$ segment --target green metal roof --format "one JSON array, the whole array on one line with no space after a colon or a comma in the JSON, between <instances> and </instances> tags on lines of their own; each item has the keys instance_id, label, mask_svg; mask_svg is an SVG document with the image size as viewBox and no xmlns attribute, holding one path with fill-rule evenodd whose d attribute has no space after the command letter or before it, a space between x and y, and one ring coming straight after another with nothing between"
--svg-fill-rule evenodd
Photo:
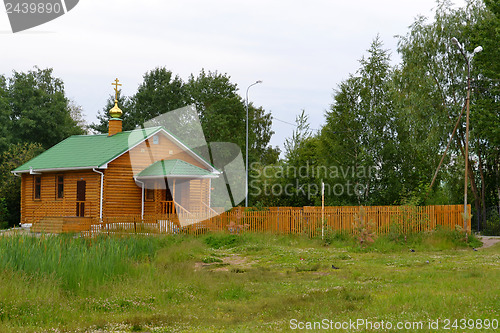
<instances>
[{"instance_id":1,"label":"green metal roof","mask_svg":"<svg viewBox=\"0 0 500 333\"><path fill-rule=\"evenodd\" d=\"M12 172L25 172L31 169L38 171L64 169L68 170L72 169L99 168L121 155L144 140L164 128L161 127L152 127L143 129L121 132L109 137L107 134L89 135L76 135L68 138L24 164L13 170Z\"/></svg>"},{"instance_id":2,"label":"green metal roof","mask_svg":"<svg viewBox=\"0 0 500 333\"><path fill-rule=\"evenodd\" d=\"M147 178L180 177L205 178L217 177L217 175L207 170L200 168L182 160L176 159L170 160L161 160L154 163L142 171L137 175L137 178Z\"/></svg>"}]
</instances>

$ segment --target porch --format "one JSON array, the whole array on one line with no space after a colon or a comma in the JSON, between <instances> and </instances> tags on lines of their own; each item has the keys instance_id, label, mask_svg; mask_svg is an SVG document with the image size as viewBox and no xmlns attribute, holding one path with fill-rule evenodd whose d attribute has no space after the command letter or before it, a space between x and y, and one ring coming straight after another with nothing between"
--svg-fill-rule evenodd
<instances>
[{"instance_id":1,"label":"porch","mask_svg":"<svg viewBox=\"0 0 500 333\"><path fill-rule=\"evenodd\" d=\"M135 177L136 184L142 188L141 216L166 215L174 216L181 226L198 221L205 220L218 214L215 210L210 207L211 179L218 177L218 175L181 160L161 160L153 164L142 171Z\"/></svg>"},{"instance_id":2,"label":"porch","mask_svg":"<svg viewBox=\"0 0 500 333\"><path fill-rule=\"evenodd\" d=\"M25 219L21 222L35 224L47 217L75 219L99 217L99 207L96 207L95 202L88 200L84 201L74 200L51 200L47 201L40 201L36 206L25 213Z\"/></svg>"}]
</instances>

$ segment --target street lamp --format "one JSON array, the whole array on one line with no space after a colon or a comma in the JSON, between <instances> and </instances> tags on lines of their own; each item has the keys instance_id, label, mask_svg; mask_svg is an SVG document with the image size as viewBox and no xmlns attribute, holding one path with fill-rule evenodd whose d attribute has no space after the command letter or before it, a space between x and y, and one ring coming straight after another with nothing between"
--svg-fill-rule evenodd
<instances>
[{"instance_id":1,"label":"street lamp","mask_svg":"<svg viewBox=\"0 0 500 333\"><path fill-rule=\"evenodd\" d=\"M467 207L467 198L468 176L468 164L469 156L468 152L469 140L469 121L470 89L470 80L471 82L470 73L470 62L476 53L480 52L484 49L480 46L476 47L470 57L467 56L463 46L458 40L457 38L453 37L451 40L458 48L465 59L467 64L467 88L466 111L466 125L465 160L465 175L464 198L464 229L467 234L467 220L468 216Z\"/></svg>"},{"instance_id":2,"label":"street lamp","mask_svg":"<svg viewBox=\"0 0 500 333\"><path fill-rule=\"evenodd\" d=\"M249 156L248 142L249 132L249 120L248 103L249 105L248 92L250 88L250 87L255 86L254 85L262 83L262 80L257 80L257 81L247 87L246 92L246 172L245 193L245 207L248 207L248 182L249 168L248 164Z\"/></svg>"}]
</instances>

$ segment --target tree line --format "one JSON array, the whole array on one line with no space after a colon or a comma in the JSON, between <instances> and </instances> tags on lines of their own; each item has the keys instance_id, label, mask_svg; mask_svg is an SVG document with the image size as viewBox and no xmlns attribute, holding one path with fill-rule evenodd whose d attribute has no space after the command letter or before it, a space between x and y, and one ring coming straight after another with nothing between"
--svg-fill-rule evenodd
<instances>
[{"instance_id":1,"label":"tree line","mask_svg":"<svg viewBox=\"0 0 500 333\"><path fill-rule=\"evenodd\" d=\"M384 49L382 40L377 36L359 62L359 68L335 88L332 103L325 113L325 122L318 131L311 130L305 110L298 116L294 133L284 144L284 156L279 159L279 149L270 146L272 118L270 112L249 103L250 124L250 205L255 206L303 206L320 204L322 183L326 193L326 205L463 204L465 155L465 113L467 81L467 69L465 59L451 40L455 36L469 53L480 44L484 51L475 55L471 62L471 78L469 159L470 197L476 223L484 225L488 217L487 207L500 206L500 49L500 6L496 0L469 0L464 8L455 8L447 1L438 1L432 21L424 16L416 18L405 35L397 36L399 63L391 66L391 51ZM14 72L10 78L0 75L0 220L16 223L18 219L19 180L8 174L15 166L71 135L87 132L107 132L108 111L114 104L114 95L109 97L99 114L97 123L84 126L81 107L66 98L62 79L52 77L52 69L35 69L26 73ZM119 93L119 106L124 111L123 130L130 130L163 113L191 104L196 106L207 142L234 142L245 152L245 103L236 85L227 74L202 70L185 81L163 66L146 72L134 96L125 96ZM431 187L431 179L440 163L441 167ZM450 137L457 123L456 135Z\"/></svg>"},{"instance_id":2,"label":"tree line","mask_svg":"<svg viewBox=\"0 0 500 333\"><path fill-rule=\"evenodd\" d=\"M41 69L37 67L25 73L13 71L11 78L0 74L0 227L11 226L18 224L20 219L20 179L11 174L10 171L71 135L84 134L84 129L78 124L82 117L81 108L65 96L63 80L53 77L53 69Z\"/></svg>"},{"instance_id":3,"label":"tree line","mask_svg":"<svg viewBox=\"0 0 500 333\"><path fill-rule=\"evenodd\" d=\"M19 224L20 208L20 179L11 174L10 171L71 135L91 133L108 133L108 111L113 107L115 96L111 94L103 109L99 111L97 123L86 125L81 107L66 97L62 80L53 76L53 70L35 68L25 73L14 71L11 77L0 76L0 218L1 226ZM246 102L238 93L238 87L227 74L202 70L197 76L191 75L186 82L166 68L160 66L145 73L142 82L133 96L125 96L118 90L118 103L123 112L123 130L130 130L144 125L144 123L162 114L187 105L195 105L207 142L232 142L245 151ZM273 132L271 128L272 118L269 112L250 103L248 106L250 131L249 136L249 160L270 164L276 163L280 152L278 148L269 146L269 142Z\"/></svg>"},{"instance_id":4,"label":"tree line","mask_svg":"<svg viewBox=\"0 0 500 333\"><path fill-rule=\"evenodd\" d=\"M358 70L340 83L333 93L333 102L325 114L325 124L314 134L310 129L307 116L304 112L296 118L297 127L292 137L285 142L285 159L273 167L274 171L267 165L255 165L253 172L255 199L267 204L269 193L280 194L272 197L272 205L296 206L321 205L321 182L326 186L326 205L463 204L465 173L465 114L467 90L467 63L460 51L452 41L453 36L459 40L471 61L470 129L468 174L469 180L469 202L472 206L474 215L473 224L485 226L489 215L500 233L500 52L500 5L498 1L468 1L464 8L455 8L447 1L438 1L433 21L419 16L409 28L406 35L398 36L398 53L402 61L392 66L390 52L384 49L380 38L376 37L360 61ZM485 50L472 58L470 53L480 44ZM442 159L442 163L434 183L431 179ZM453 127L458 123L456 134L452 137ZM487 207L496 207L488 213ZM302 168L302 173L293 172Z\"/></svg>"}]
</instances>

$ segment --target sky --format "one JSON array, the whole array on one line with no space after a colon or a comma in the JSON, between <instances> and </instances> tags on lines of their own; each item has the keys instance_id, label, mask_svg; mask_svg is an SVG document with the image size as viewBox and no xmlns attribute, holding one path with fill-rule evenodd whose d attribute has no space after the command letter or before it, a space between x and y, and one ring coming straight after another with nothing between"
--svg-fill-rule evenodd
<instances>
[{"instance_id":1,"label":"sky","mask_svg":"<svg viewBox=\"0 0 500 333\"><path fill-rule=\"evenodd\" d=\"M258 80L264 82L249 88L249 101L272 113L274 134L270 143L283 149L283 141L292 135L296 116L303 110L308 115L312 129L319 129L325 120L325 112L333 101L332 95L340 83L359 68L359 61L378 34L392 56L393 65L398 62L396 35L405 35L415 18L421 15L432 18L436 2L432 0L311 0L307 1L287 0L257 0L249 1L227 0L81 0L75 8L57 19L23 32L12 33L6 11L0 11L0 36L2 51L0 58L0 73L10 77L13 71L27 71L35 66L54 69L54 75L64 80L66 95L82 107L88 123L96 122L97 112L105 107L107 98L113 93L112 81L117 77L123 85L121 92L129 97L135 93L146 72L157 67L165 67L186 81L191 73L196 76L202 69L226 73L239 88L239 94L244 97L248 86ZM460 6L464 1L454 0Z\"/></svg>"}]
</instances>

